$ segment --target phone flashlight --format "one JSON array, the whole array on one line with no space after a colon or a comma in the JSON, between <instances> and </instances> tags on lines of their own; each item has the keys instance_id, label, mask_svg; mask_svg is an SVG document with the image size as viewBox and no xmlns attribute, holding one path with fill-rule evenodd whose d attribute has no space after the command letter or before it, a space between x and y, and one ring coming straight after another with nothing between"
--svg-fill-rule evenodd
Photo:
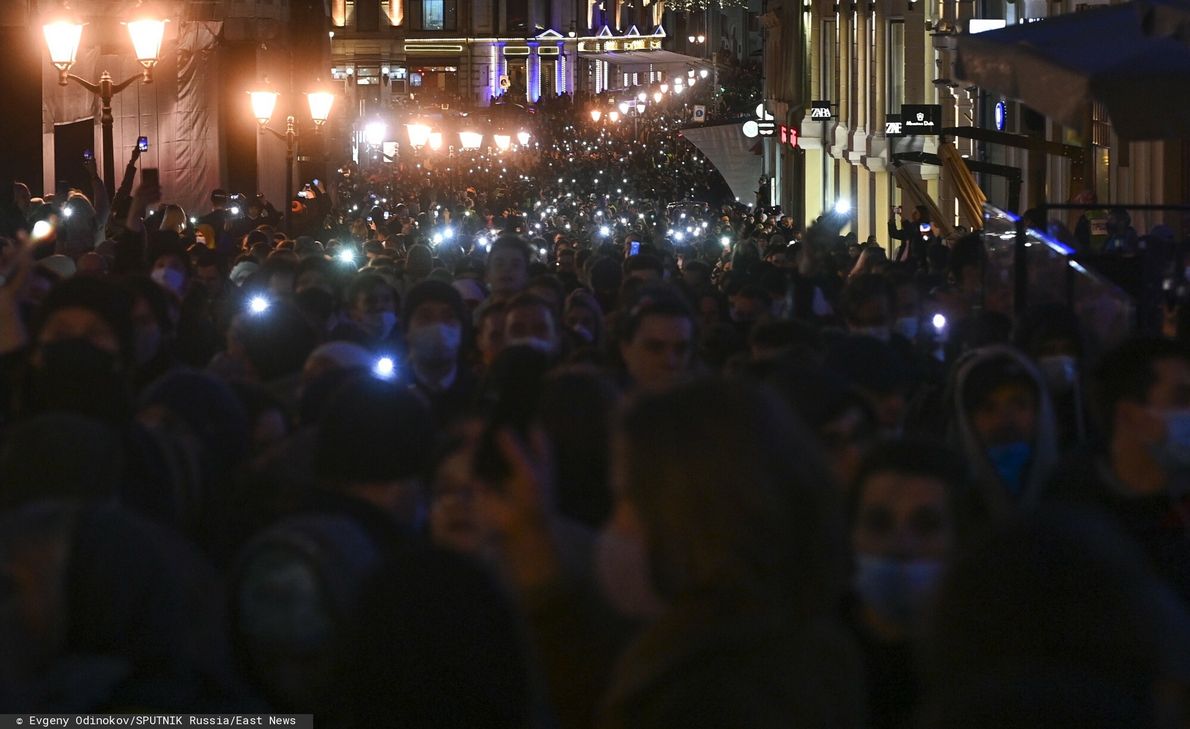
<instances>
[{"instance_id":1,"label":"phone flashlight","mask_svg":"<svg viewBox=\"0 0 1190 729\"><path fill-rule=\"evenodd\" d=\"M380 379L389 380L394 378L396 373L396 365L394 359L388 356L381 356L375 362L372 369L373 374Z\"/></svg>"},{"instance_id":2,"label":"phone flashlight","mask_svg":"<svg viewBox=\"0 0 1190 729\"><path fill-rule=\"evenodd\" d=\"M349 249L343 249L338 254L338 258L341 262L348 263L354 263L355 259L355 252Z\"/></svg>"},{"instance_id":3,"label":"phone flashlight","mask_svg":"<svg viewBox=\"0 0 1190 729\"><path fill-rule=\"evenodd\" d=\"M259 295L252 297L249 301L248 307L250 312L254 314L261 314L268 310L270 306L270 301L266 297Z\"/></svg>"},{"instance_id":4,"label":"phone flashlight","mask_svg":"<svg viewBox=\"0 0 1190 729\"><path fill-rule=\"evenodd\" d=\"M943 314L937 313L932 318L932 324L937 331L941 332L947 327L947 319Z\"/></svg>"}]
</instances>

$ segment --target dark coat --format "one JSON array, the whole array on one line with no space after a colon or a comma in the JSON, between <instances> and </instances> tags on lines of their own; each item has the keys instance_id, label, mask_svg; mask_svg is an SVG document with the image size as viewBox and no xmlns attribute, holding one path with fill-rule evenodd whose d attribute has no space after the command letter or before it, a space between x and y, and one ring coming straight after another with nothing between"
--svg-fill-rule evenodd
<instances>
[{"instance_id":1,"label":"dark coat","mask_svg":"<svg viewBox=\"0 0 1190 729\"><path fill-rule=\"evenodd\" d=\"M605 729L671 729L675 727L748 727L752 729L812 727L839 729L864 725L864 694L861 661L851 640L842 628L827 620L801 626L786 612L777 612L768 600L741 604L739 597L708 596L679 601L640 636L619 661L598 727Z\"/></svg>"}]
</instances>

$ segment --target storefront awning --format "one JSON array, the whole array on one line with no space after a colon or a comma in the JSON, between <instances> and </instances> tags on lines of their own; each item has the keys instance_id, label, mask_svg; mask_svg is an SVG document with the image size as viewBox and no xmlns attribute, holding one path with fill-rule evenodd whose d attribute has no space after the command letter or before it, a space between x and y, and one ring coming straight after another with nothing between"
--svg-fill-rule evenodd
<instances>
[{"instance_id":1,"label":"storefront awning","mask_svg":"<svg viewBox=\"0 0 1190 729\"><path fill-rule=\"evenodd\" d=\"M759 177L763 172L762 158L751 150L757 141L747 138L742 132L740 123L733 123L683 129L681 136L697 147L722 175L736 198L747 205L755 203Z\"/></svg>"},{"instance_id":2,"label":"storefront awning","mask_svg":"<svg viewBox=\"0 0 1190 729\"><path fill-rule=\"evenodd\" d=\"M687 68L702 68L711 66L711 61L692 56L664 50L651 50L653 51L585 52L580 52L579 56L586 59L603 61L620 66L643 66L666 67L681 66Z\"/></svg>"}]
</instances>

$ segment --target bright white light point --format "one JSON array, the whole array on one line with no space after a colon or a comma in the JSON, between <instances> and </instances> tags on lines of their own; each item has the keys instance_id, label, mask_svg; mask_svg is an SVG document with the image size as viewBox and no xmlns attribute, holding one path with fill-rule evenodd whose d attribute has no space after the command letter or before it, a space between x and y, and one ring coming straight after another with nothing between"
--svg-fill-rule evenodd
<instances>
[{"instance_id":1,"label":"bright white light point","mask_svg":"<svg viewBox=\"0 0 1190 729\"><path fill-rule=\"evenodd\" d=\"M600 226L599 231L600 235L605 237L610 234L610 229L606 226Z\"/></svg>"},{"instance_id":2,"label":"bright white light point","mask_svg":"<svg viewBox=\"0 0 1190 729\"><path fill-rule=\"evenodd\" d=\"M684 240L685 235L682 231L678 231L674 233L674 239L679 242Z\"/></svg>"},{"instance_id":3,"label":"bright white light point","mask_svg":"<svg viewBox=\"0 0 1190 729\"><path fill-rule=\"evenodd\" d=\"M349 249L345 249L338 253L338 257L341 262L350 263L354 262L355 258L355 252Z\"/></svg>"},{"instance_id":4,"label":"bright white light point","mask_svg":"<svg viewBox=\"0 0 1190 729\"><path fill-rule=\"evenodd\" d=\"M834 210L838 215L845 215L849 213L851 209L850 201L846 199L840 199L835 203Z\"/></svg>"},{"instance_id":5,"label":"bright white light point","mask_svg":"<svg viewBox=\"0 0 1190 729\"><path fill-rule=\"evenodd\" d=\"M393 377L395 373L395 363L392 357L380 357L376 362L373 368L373 373L378 377L385 379L389 379Z\"/></svg>"},{"instance_id":6,"label":"bright white light point","mask_svg":"<svg viewBox=\"0 0 1190 729\"><path fill-rule=\"evenodd\" d=\"M445 239L449 239L453 238L454 232L452 228L446 227L443 231L443 235Z\"/></svg>"},{"instance_id":7,"label":"bright white light point","mask_svg":"<svg viewBox=\"0 0 1190 729\"><path fill-rule=\"evenodd\" d=\"M432 236L432 242L435 246L443 242L443 237L441 233L437 233Z\"/></svg>"},{"instance_id":8,"label":"bright white light point","mask_svg":"<svg viewBox=\"0 0 1190 729\"><path fill-rule=\"evenodd\" d=\"M932 321L933 326L937 330L941 330L945 328L947 324L947 319L943 314L939 313L933 316Z\"/></svg>"},{"instance_id":9,"label":"bright white light point","mask_svg":"<svg viewBox=\"0 0 1190 729\"><path fill-rule=\"evenodd\" d=\"M721 245L726 248L730 246L730 238L727 236L721 236L720 241Z\"/></svg>"},{"instance_id":10,"label":"bright white light point","mask_svg":"<svg viewBox=\"0 0 1190 729\"><path fill-rule=\"evenodd\" d=\"M240 209L238 206L234 206L230 208L230 211L232 215L239 215L240 213Z\"/></svg>"},{"instance_id":11,"label":"bright white light point","mask_svg":"<svg viewBox=\"0 0 1190 729\"><path fill-rule=\"evenodd\" d=\"M65 218L70 218L73 213L72 208L66 206L62 208L62 216Z\"/></svg>"},{"instance_id":12,"label":"bright white light point","mask_svg":"<svg viewBox=\"0 0 1190 729\"><path fill-rule=\"evenodd\" d=\"M34 224L31 235L35 239L42 239L48 236L52 231L52 226L46 220L40 220Z\"/></svg>"},{"instance_id":13,"label":"bright white light point","mask_svg":"<svg viewBox=\"0 0 1190 729\"><path fill-rule=\"evenodd\" d=\"M262 313L268 309L270 305L269 301L266 297L260 296L255 296L250 299L249 306L250 311L255 314L259 314Z\"/></svg>"}]
</instances>

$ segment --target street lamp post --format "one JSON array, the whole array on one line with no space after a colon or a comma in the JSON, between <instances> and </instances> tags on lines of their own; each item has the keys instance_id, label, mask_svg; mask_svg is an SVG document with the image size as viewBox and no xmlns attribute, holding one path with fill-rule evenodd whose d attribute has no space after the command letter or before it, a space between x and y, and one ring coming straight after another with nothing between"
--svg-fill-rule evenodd
<instances>
[{"instance_id":1,"label":"street lamp post","mask_svg":"<svg viewBox=\"0 0 1190 729\"><path fill-rule=\"evenodd\" d=\"M109 199L114 196L114 157L112 99L138 79L145 83L152 83L152 68L158 63L166 20L149 17L139 17L126 24L131 38L138 63L143 67L141 72L118 83L114 82L110 72L104 69L97 84L70 73L70 69L75 64L84 24L61 18L44 25L43 30L52 65L59 70L59 85L66 86L73 81L101 100L101 123L103 138L103 178Z\"/></svg>"},{"instance_id":2,"label":"street lamp post","mask_svg":"<svg viewBox=\"0 0 1190 729\"><path fill-rule=\"evenodd\" d=\"M272 116L279 96L278 92L266 89L249 92L254 116L258 122L260 133L267 132L286 143L285 214L285 225L287 233L292 231L292 204L290 199L293 194L293 167L295 150L299 137L295 116L291 114L287 116L285 133L269 128L268 124ZM333 94L323 91L307 93L307 100L312 120L315 126L315 134L320 133L322 127L329 117L334 98Z\"/></svg>"}]
</instances>

